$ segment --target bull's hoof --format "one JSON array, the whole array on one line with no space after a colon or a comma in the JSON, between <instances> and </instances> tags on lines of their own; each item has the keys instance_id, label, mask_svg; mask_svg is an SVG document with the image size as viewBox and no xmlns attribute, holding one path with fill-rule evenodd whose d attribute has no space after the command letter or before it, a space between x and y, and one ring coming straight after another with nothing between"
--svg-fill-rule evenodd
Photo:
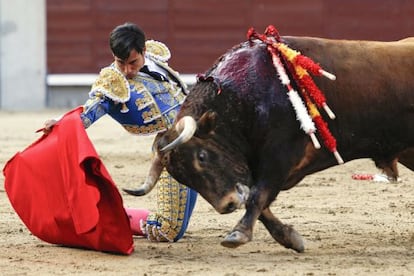
<instances>
[{"instance_id":1,"label":"bull's hoof","mask_svg":"<svg viewBox=\"0 0 414 276\"><path fill-rule=\"evenodd\" d=\"M246 243L250 241L250 238L246 235L243 233L239 231L234 231L227 235L227 236L221 243L222 246L230 248L235 248Z\"/></svg>"},{"instance_id":2,"label":"bull's hoof","mask_svg":"<svg viewBox=\"0 0 414 276\"><path fill-rule=\"evenodd\" d=\"M303 238L302 237L297 231L292 228L291 229L289 237L290 245L289 247L299 253L303 253L305 249L304 242Z\"/></svg>"}]
</instances>

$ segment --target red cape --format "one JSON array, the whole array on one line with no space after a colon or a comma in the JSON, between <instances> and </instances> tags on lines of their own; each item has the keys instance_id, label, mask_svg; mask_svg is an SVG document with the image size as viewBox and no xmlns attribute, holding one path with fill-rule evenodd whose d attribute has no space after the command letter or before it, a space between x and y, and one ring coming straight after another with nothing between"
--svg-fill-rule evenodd
<instances>
[{"instance_id":1,"label":"red cape","mask_svg":"<svg viewBox=\"0 0 414 276\"><path fill-rule=\"evenodd\" d=\"M88 137L79 116L83 108L77 108L67 113L54 127L50 135L44 135L31 145L21 152L16 153L6 164L3 170L5 178L5 189L12 205L16 212L33 235L49 243L73 247L78 247L114 253L129 254L133 252L133 240L129 220L123 206L123 202L119 192Z\"/></svg>"}]
</instances>

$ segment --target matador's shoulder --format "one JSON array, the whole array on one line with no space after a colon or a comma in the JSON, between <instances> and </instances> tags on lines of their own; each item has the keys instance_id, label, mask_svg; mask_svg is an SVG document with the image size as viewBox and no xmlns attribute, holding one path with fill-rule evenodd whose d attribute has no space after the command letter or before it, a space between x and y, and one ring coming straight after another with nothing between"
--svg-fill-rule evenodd
<instances>
[{"instance_id":1,"label":"matador's shoulder","mask_svg":"<svg viewBox=\"0 0 414 276\"><path fill-rule=\"evenodd\" d=\"M176 71L168 65L168 62L171 57L171 53L168 47L163 43L158 41L152 40L147 40L145 43L146 49L146 53L145 51L146 58L150 58L153 61L159 66L168 72L174 79L183 89L185 94L187 94L187 87L185 83L181 79L178 72Z\"/></svg>"},{"instance_id":2,"label":"matador's shoulder","mask_svg":"<svg viewBox=\"0 0 414 276\"><path fill-rule=\"evenodd\" d=\"M123 103L127 102L130 98L130 89L128 81L123 75L122 73L118 71L115 67L111 65L102 69L101 70L98 77L92 86L90 93L90 96L94 96L98 93L101 93L114 101L118 102Z\"/></svg>"}]
</instances>

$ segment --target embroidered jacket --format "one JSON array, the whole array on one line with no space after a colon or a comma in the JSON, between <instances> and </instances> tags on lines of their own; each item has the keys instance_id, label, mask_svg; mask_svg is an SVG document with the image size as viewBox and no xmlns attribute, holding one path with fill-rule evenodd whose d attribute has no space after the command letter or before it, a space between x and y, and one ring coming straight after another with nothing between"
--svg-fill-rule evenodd
<instances>
[{"instance_id":1,"label":"embroidered jacket","mask_svg":"<svg viewBox=\"0 0 414 276\"><path fill-rule=\"evenodd\" d=\"M89 94L89 100L85 103L83 112L81 116L85 129L105 114L109 115L117 121L129 132L135 134L153 134L165 130L172 125L174 119L186 95L186 86L180 79L177 73L170 68L166 63L155 59L153 55L146 55L146 59L154 63L162 69L167 72L168 81L159 81L143 73L139 73L132 79L125 78L121 72L116 68L115 63L102 69Z\"/></svg>"}]
</instances>

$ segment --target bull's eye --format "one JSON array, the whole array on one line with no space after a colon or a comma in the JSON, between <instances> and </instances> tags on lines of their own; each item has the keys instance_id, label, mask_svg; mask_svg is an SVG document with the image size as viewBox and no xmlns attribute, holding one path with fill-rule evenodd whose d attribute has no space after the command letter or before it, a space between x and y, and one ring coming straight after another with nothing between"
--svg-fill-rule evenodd
<instances>
[{"instance_id":1,"label":"bull's eye","mask_svg":"<svg viewBox=\"0 0 414 276\"><path fill-rule=\"evenodd\" d=\"M201 163L206 162L207 158L207 152L204 150L200 150L198 154L198 161Z\"/></svg>"}]
</instances>

